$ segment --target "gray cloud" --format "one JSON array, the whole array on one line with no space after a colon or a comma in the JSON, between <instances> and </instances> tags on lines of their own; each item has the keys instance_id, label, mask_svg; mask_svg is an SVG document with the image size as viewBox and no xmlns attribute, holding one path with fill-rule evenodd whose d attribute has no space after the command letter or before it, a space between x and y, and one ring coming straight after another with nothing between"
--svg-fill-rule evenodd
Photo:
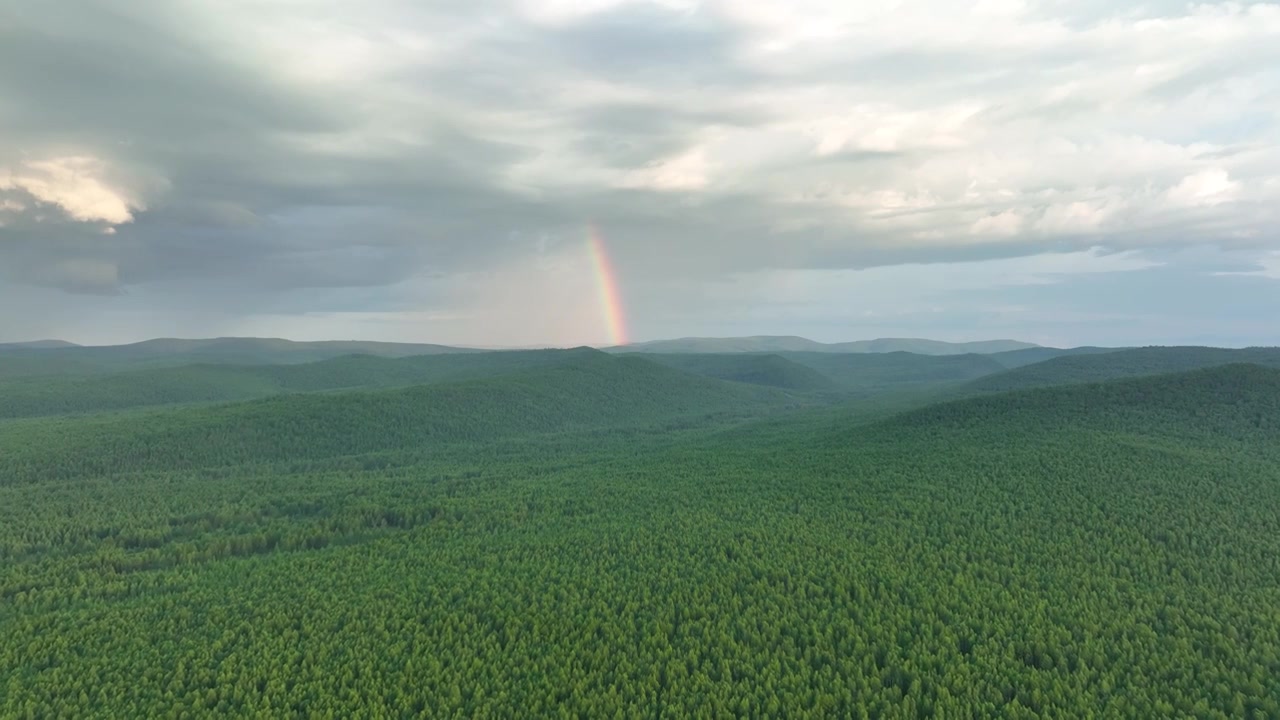
<instances>
[{"instance_id":1,"label":"gray cloud","mask_svg":"<svg viewBox=\"0 0 1280 720\"><path fill-rule=\"evenodd\" d=\"M988 2L973 8L923 0L893 12L821 2L631 0L434 3L296 4L79 0L74 13L47 3L21 2L0 11L0 97L11 98L0 110L0 281L10 296L54 287L88 314L161 305L190 313L215 305L236 310L188 334L224 327L263 327L256 314L428 312L483 315L494 343L529 324L527 312L557 313L546 285L577 286L558 273L590 272L581 261L583 227L590 221L602 227L644 333L671 334L679 329L665 307L694 308L718 284L797 271L826 273L909 264L991 262L1056 253L1140 251L1153 258L1173 248L1218 247L1244 265L1276 248L1280 201L1280 4L1225 5ZM1237 299L1235 288L1270 288L1268 277L1211 275L1202 289ZM565 326L546 340L595 339L598 329ZM700 329L736 323L724 307L693 321ZM785 331L779 318L746 314L755 331ZM25 333L32 320L0 318L0 335ZM976 311L966 322L980 335L990 316ZM66 326L66 315L49 312L50 333ZM527 302L484 300L524 290ZM1063 292L1090 292L1085 284L1061 281Z\"/></svg>"},{"instance_id":2,"label":"gray cloud","mask_svg":"<svg viewBox=\"0 0 1280 720\"><path fill-rule=\"evenodd\" d=\"M756 74L735 64L734 59L740 32L709 14L666 9L650 4L638 3L620 6L551 33L545 38L546 46L552 55L571 67L590 68L592 73L609 80L658 82L667 85L723 85L740 86L758 79Z\"/></svg>"}]
</instances>

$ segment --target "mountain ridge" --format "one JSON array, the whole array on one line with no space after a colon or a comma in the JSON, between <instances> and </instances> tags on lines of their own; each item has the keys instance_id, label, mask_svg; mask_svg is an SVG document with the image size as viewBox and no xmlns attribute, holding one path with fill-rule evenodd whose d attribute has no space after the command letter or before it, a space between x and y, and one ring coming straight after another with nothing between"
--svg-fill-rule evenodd
<instances>
[{"instance_id":1,"label":"mountain ridge","mask_svg":"<svg viewBox=\"0 0 1280 720\"><path fill-rule=\"evenodd\" d=\"M16 342L0 342L0 350L19 349L35 349L33 350L84 347L75 343L57 339L45 339L41 340Z\"/></svg>"},{"instance_id":2,"label":"mountain ridge","mask_svg":"<svg viewBox=\"0 0 1280 720\"><path fill-rule=\"evenodd\" d=\"M985 392L997 392L1161 375L1240 363L1249 363L1269 367L1280 367L1280 348L1259 347L1235 349L1198 346L1147 346L1102 353L1086 352L1064 354L976 379L967 385L967 389Z\"/></svg>"},{"instance_id":3,"label":"mountain ridge","mask_svg":"<svg viewBox=\"0 0 1280 720\"><path fill-rule=\"evenodd\" d=\"M1170 431L1175 435L1202 434L1239 438L1280 436L1280 367L1243 362L1236 362L1170 373L1125 377L1099 381L1025 388L940 402L907 411L867 427L868 434L890 442L921 431L931 436L956 432L991 438L1051 432L1063 428L1084 428L1116 435Z\"/></svg>"},{"instance_id":4,"label":"mountain ridge","mask_svg":"<svg viewBox=\"0 0 1280 720\"><path fill-rule=\"evenodd\" d=\"M121 345L32 347L0 347L0 377L71 374L84 375L148 367L168 367L201 363L240 364L297 364L356 354L395 358L419 355L460 354L481 351L445 345L354 341L294 341L275 338L222 337L201 339L159 338Z\"/></svg>"},{"instance_id":5,"label":"mountain ridge","mask_svg":"<svg viewBox=\"0 0 1280 720\"><path fill-rule=\"evenodd\" d=\"M902 351L928 355L976 354L989 354L1041 347L1034 344L1015 340L1001 339L967 342L951 342L917 338L883 338L835 343L823 343L798 336L775 336L761 335L738 337L687 337L653 341L601 348L608 352L619 353L637 352L660 353L740 353L765 352L880 353Z\"/></svg>"},{"instance_id":6,"label":"mountain ridge","mask_svg":"<svg viewBox=\"0 0 1280 720\"><path fill-rule=\"evenodd\" d=\"M38 476L53 477L85 471L98 474L150 469L187 469L247 462L271 462L302 457L334 457L397 449L427 449L440 444L476 442L565 431L605 429L687 421L717 415L791 406L797 399L782 390L697 376L638 357L615 357L590 349L569 363L489 378L389 389L365 389L326 393L294 393L210 406L150 408L125 415L104 415L81 418L44 418L0 425L0 439L21 450L0 459L0 478L21 476L23 469L40 468Z\"/></svg>"},{"instance_id":7,"label":"mountain ridge","mask_svg":"<svg viewBox=\"0 0 1280 720\"><path fill-rule=\"evenodd\" d=\"M98 374L45 377L0 378L0 418L34 417L125 410L133 408L216 402L237 402L284 394L365 389L369 390L455 382L522 372L573 362L600 351L585 347L563 350L516 351L467 354L450 353L395 357L347 355L304 363L267 364L211 363L129 369Z\"/></svg>"}]
</instances>

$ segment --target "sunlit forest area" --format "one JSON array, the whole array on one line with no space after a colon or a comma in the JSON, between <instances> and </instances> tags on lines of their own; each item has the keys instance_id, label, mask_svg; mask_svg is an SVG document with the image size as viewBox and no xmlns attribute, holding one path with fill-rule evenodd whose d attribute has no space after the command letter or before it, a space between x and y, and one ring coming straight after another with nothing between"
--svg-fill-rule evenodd
<instances>
[{"instance_id":1,"label":"sunlit forest area","mask_svg":"<svg viewBox=\"0 0 1280 720\"><path fill-rule=\"evenodd\" d=\"M11 372L0 399L0 557L0 717L761 717L861 718L1280 717L1280 374L1264 352L1212 354L1173 348L1071 356L1021 365L986 357L882 359L793 355L613 356L593 351L339 359L289 364L218 363L87 368L77 380ZM171 397L147 378L204 377L204 391ZM82 397L75 382L101 389Z\"/></svg>"}]
</instances>

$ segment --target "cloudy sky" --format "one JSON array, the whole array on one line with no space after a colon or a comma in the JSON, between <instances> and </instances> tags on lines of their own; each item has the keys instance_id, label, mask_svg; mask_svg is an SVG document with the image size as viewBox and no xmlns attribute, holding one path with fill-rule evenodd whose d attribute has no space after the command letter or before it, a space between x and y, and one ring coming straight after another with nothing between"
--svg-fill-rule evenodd
<instances>
[{"instance_id":1,"label":"cloudy sky","mask_svg":"<svg viewBox=\"0 0 1280 720\"><path fill-rule=\"evenodd\" d=\"M1058 345L1159 343L1280 344L1280 3L1085 0L888 0L874 3L793 0L0 0L0 342L56 337L87 343L224 335L375 339L512 346L611 342L586 234L593 224L608 244L631 340L688 335L797 334L828 341L904 335L954 340L1008 337Z\"/></svg>"}]
</instances>

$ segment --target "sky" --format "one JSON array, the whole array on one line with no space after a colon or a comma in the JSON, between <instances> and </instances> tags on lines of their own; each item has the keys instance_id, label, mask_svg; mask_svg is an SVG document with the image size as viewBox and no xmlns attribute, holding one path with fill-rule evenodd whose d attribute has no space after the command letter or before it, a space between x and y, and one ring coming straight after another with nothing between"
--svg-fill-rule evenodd
<instances>
[{"instance_id":1,"label":"sky","mask_svg":"<svg viewBox=\"0 0 1280 720\"><path fill-rule=\"evenodd\" d=\"M0 0L0 342L55 338L100 345L156 337L269 336L297 339L363 339L493 346L608 344L679 336L800 335L823 341L909 336L958 341L1011 337L1049 345L1280 345L1280 4L1029 0L837 2L830 0L229 0Z\"/></svg>"}]
</instances>

